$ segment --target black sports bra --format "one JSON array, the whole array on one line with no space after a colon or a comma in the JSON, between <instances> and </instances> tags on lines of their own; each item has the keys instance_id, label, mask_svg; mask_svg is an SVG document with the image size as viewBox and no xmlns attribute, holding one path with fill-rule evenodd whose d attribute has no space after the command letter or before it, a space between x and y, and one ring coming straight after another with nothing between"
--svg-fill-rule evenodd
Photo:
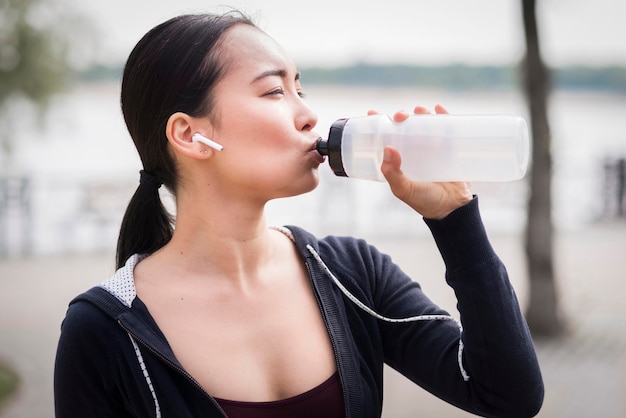
<instances>
[{"instance_id":1,"label":"black sports bra","mask_svg":"<svg viewBox=\"0 0 626 418\"><path fill-rule=\"evenodd\" d=\"M345 418L345 409L342 389L338 372L335 372L329 379L312 389L299 395L282 400L265 402L243 402L220 399L215 399L229 418L283 418L287 417L310 418Z\"/></svg>"}]
</instances>

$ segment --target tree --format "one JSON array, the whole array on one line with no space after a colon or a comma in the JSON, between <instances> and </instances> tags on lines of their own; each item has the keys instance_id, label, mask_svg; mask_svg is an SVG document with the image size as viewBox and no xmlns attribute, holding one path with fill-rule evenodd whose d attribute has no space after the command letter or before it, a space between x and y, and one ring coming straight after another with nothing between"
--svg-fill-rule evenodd
<instances>
[{"instance_id":1,"label":"tree","mask_svg":"<svg viewBox=\"0 0 626 418\"><path fill-rule=\"evenodd\" d=\"M76 36L78 30L83 35L85 26L81 18L70 13L65 5L53 0L0 0L0 169L5 168L12 152L11 133L18 125L15 119L23 116L23 108L34 105L35 114L41 114L52 96L63 89L72 73L70 39L86 39L81 36Z\"/></svg>"},{"instance_id":2,"label":"tree","mask_svg":"<svg viewBox=\"0 0 626 418\"><path fill-rule=\"evenodd\" d=\"M536 15L536 0L522 0L523 20L526 44L526 55L523 65L525 91L530 115L532 143L532 163L530 173L530 193L527 210L527 224L525 234L525 247L530 284L530 301L526 315L529 326L533 335L550 337L558 335L563 332L564 326L559 314L557 294L554 277L553 252L553 226L551 212L551 172L552 168L551 149L551 136L548 118L548 100L551 87L551 74L541 57Z\"/></svg>"}]
</instances>

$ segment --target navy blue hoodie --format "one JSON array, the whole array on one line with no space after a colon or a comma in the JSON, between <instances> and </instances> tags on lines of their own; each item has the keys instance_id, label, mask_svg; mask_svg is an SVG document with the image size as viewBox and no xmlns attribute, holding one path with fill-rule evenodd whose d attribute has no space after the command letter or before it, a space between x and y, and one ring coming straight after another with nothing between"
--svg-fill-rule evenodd
<instances>
[{"instance_id":1,"label":"navy blue hoodie","mask_svg":"<svg viewBox=\"0 0 626 418\"><path fill-rule=\"evenodd\" d=\"M462 328L424 294L418 283L405 275L391 259L363 241L348 237L328 237L320 239L297 227L288 227L308 271L333 347L345 399L346 418L380 417L382 411L383 367L386 363L429 392L458 407L481 416L506 417L530 417L537 414L542 404L544 388L532 341L505 268L488 241L475 199L440 221L426 220L446 264L446 280L456 293ZM135 292L132 274L133 266L144 257L135 255L111 278L72 300L62 327L55 367L55 406L57 418L76 417L225 417L224 413L215 401L180 365L159 328Z\"/></svg>"}]
</instances>

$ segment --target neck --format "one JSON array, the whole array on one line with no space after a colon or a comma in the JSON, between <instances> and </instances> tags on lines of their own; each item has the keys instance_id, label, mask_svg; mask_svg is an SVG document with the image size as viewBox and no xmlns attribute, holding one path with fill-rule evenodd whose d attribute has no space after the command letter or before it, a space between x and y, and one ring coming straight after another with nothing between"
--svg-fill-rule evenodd
<instances>
[{"instance_id":1,"label":"neck","mask_svg":"<svg viewBox=\"0 0 626 418\"><path fill-rule=\"evenodd\" d=\"M168 254L174 263L183 263L184 267L200 273L217 273L221 276L234 277L251 277L270 261L273 253L273 234L267 227L264 211L264 205L244 205L240 202L227 203L222 200L219 204L199 204L199 198L179 201L177 207L177 221L172 240L160 251L163 255Z\"/></svg>"}]
</instances>

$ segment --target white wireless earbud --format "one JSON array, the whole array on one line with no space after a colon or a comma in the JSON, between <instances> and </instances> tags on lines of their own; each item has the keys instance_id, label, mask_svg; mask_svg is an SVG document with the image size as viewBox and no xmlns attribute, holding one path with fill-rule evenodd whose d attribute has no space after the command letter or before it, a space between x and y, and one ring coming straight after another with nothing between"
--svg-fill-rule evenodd
<instances>
[{"instance_id":1,"label":"white wireless earbud","mask_svg":"<svg viewBox=\"0 0 626 418\"><path fill-rule=\"evenodd\" d=\"M223 150L223 146L216 142L210 139L205 137L199 133L194 133L192 137L192 141L195 142L199 142L204 144L218 151L219 151Z\"/></svg>"}]
</instances>

